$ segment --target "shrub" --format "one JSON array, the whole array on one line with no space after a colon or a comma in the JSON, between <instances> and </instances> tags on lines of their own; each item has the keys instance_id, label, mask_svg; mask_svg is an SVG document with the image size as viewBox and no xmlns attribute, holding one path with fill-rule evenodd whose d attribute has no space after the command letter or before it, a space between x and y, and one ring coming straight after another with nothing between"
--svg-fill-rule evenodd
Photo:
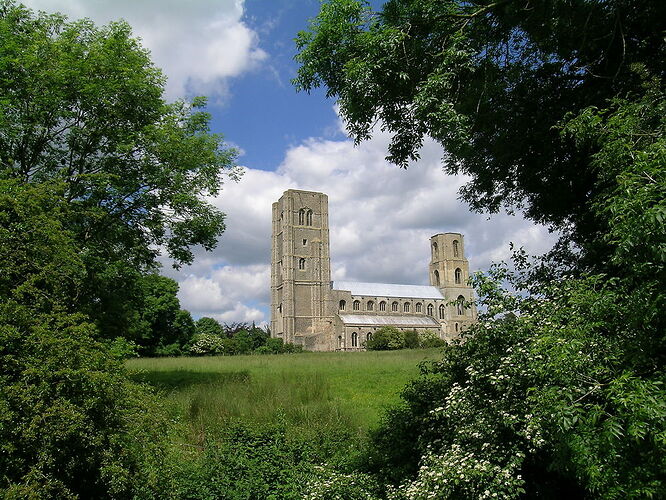
<instances>
[{"instance_id":1,"label":"shrub","mask_svg":"<svg viewBox=\"0 0 666 500\"><path fill-rule=\"evenodd\" d=\"M225 353L225 340L217 336L209 334L196 334L193 338L189 346L189 352L194 355L213 355Z\"/></svg>"},{"instance_id":2,"label":"shrub","mask_svg":"<svg viewBox=\"0 0 666 500\"><path fill-rule=\"evenodd\" d=\"M393 350L405 348L405 340L403 332L394 327L387 326L381 328L374 332L372 338L366 342L366 349L371 350Z\"/></svg>"},{"instance_id":3,"label":"shrub","mask_svg":"<svg viewBox=\"0 0 666 500\"><path fill-rule=\"evenodd\" d=\"M408 330L403 332L405 348L411 349L418 348L420 343L419 340L419 335L415 329L411 329L413 330Z\"/></svg>"},{"instance_id":4,"label":"shrub","mask_svg":"<svg viewBox=\"0 0 666 500\"><path fill-rule=\"evenodd\" d=\"M80 315L54 314L35 315L31 310L10 301L0 306L0 471L0 498L89 498L132 497L139 487L144 492L160 490L160 475L153 472L160 468L162 452L158 443L166 425L150 395L126 378L120 360L112 355L109 349L93 338L98 335L96 328Z\"/></svg>"},{"instance_id":5,"label":"shrub","mask_svg":"<svg viewBox=\"0 0 666 500\"><path fill-rule=\"evenodd\" d=\"M419 347L424 348L438 348L447 345L446 341L442 339L433 332L422 332L419 336Z\"/></svg>"}]
</instances>

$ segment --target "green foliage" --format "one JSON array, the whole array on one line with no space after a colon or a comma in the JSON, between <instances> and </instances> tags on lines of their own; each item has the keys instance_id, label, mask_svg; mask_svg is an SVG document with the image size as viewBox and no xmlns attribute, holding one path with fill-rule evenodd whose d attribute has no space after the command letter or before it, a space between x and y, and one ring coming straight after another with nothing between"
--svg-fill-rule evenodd
<instances>
[{"instance_id":1,"label":"green foliage","mask_svg":"<svg viewBox=\"0 0 666 500\"><path fill-rule=\"evenodd\" d=\"M666 379L661 362L663 339L655 343L656 325L638 326L646 317L653 316L655 311L636 312L625 307L627 290L616 279L609 282L598 276L554 282L525 297L499 292L499 282L509 279L519 290L534 292L521 276L513 277L503 268L492 270L493 279L475 278L482 304L492 313L482 318L464 342L445 348L443 360L424 367L422 378L408 386L403 395L406 405L390 412L376 435L368 458L371 468L387 481L403 482L394 498L418 498L436 489L443 498L517 497L526 492L530 495L582 495L585 491L603 498L661 497L666 489L661 477L666 453L661 435L666 427ZM635 352L645 342L661 350Z\"/></svg>"},{"instance_id":2,"label":"green foliage","mask_svg":"<svg viewBox=\"0 0 666 500\"><path fill-rule=\"evenodd\" d=\"M178 355L183 347L190 341L195 331L195 326L189 312L180 309L180 303L177 297L178 285L173 279L151 273L138 278L136 285L141 295L135 298L136 319L132 328L133 337L139 346L141 355Z\"/></svg>"},{"instance_id":3,"label":"green foliage","mask_svg":"<svg viewBox=\"0 0 666 500\"><path fill-rule=\"evenodd\" d=\"M80 497L108 498L129 495L139 485L147 490L156 489L160 479L151 475L148 463L159 464L163 452L155 445L165 425L149 395L128 381L118 361L94 339L97 333L94 326L73 315L57 314L36 316L29 310L14 303L0 306L0 450L0 467L3 471L0 487L9 497L53 498Z\"/></svg>"},{"instance_id":4,"label":"green foliage","mask_svg":"<svg viewBox=\"0 0 666 500\"><path fill-rule=\"evenodd\" d=\"M446 346L446 341L442 339L436 334L433 332L423 332L419 334L418 341L418 347L427 349L432 348L438 348Z\"/></svg>"},{"instance_id":5,"label":"green foliage","mask_svg":"<svg viewBox=\"0 0 666 500\"><path fill-rule=\"evenodd\" d=\"M223 178L238 176L233 166L237 152L224 146L221 136L209 133L210 116L202 110L206 99L168 104L163 99L163 77L123 21L98 28L89 19L69 23L62 15L35 14L10 0L0 1L0 67L3 73L0 82L0 177L29 185L49 184L59 210L65 215L59 222L78 246L78 265L85 278L77 295L77 309L93 318L104 338L124 337L146 318L139 318L146 283L139 283L141 276L156 268L156 248L164 248L177 264L191 262L193 244L212 249L224 228L223 215L204 198L218 193ZM162 348L177 341L167 339ZM156 343L150 343L149 350L158 348Z\"/></svg>"},{"instance_id":6,"label":"green foliage","mask_svg":"<svg viewBox=\"0 0 666 500\"><path fill-rule=\"evenodd\" d=\"M65 228L63 221L68 215L68 206L55 194L59 186L49 185L27 186L13 180L0 180L0 270L0 295L3 301L13 300L30 307L36 311L47 312L57 305L71 312L75 308L74 300L80 292L85 274L80 257L74 244L72 233Z\"/></svg>"},{"instance_id":7,"label":"green foliage","mask_svg":"<svg viewBox=\"0 0 666 500\"><path fill-rule=\"evenodd\" d=\"M476 210L521 209L533 220L557 226L580 245L604 228L605 220L590 209L589 202L603 191L603 173L589 160L599 150L557 133L559 126L570 112L576 115L589 106L605 107L607 100L641 91L641 78L634 69L638 63L651 75L662 75L666 49L662 37L666 6L662 0L557 0L535 3L512 0L489 2L466 2L458 0L390 0L375 13L366 0L329 0L323 3L319 14L297 38L299 70L295 86L306 91L325 85L328 97L336 97L348 131L357 142L370 137L379 121L382 130L392 135L387 158L405 168L416 158L425 136L431 137L443 145L447 153L444 169L451 174L464 173L472 178L460 194ZM604 258L604 246L590 246L587 265L594 265Z\"/></svg>"},{"instance_id":8,"label":"green foliage","mask_svg":"<svg viewBox=\"0 0 666 500\"><path fill-rule=\"evenodd\" d=\"M419 335L415 329L411 330L407 330L403 332L403 336L405 345L405 348L411 349L420 347Z\"/></svg>"},{"instance_id":9,"label":"green foliage","mask_svg":"<svg viewBox=\"0 0 666 500\"><path fill-rule=\"evenodd\" d=\"M207 317L203 317L195 322L196 334L206 334L220 336L220 337L225 334L224 330L222 326L218 321L213 318Z\"/></svg>"},{"instance_id":10,"label":"green foliage","mask_svg":"<svg viewBox=\"0 0 666 500\"><path fill-rule=\"evenodd\" d=\"M367 350L396 350L405 348L405 336L403 332L394 327L387 326L381 328L374 332L371 339L366 341L365 346Z\"/></svg>"},{"instance_id":11,"label":"green foliage","mask_svg":"<svg viewBox=\"0 0 666 500\"><path fill-rule=\"evenodd\" d=\"M306 443L289 438L282 427L274 426L259 428L238 424L228 429L222 438L204 443L202 453L193 460L183 462L179 457L174 465L177 482L174 489L167 494L172 498L188 498L195 499L224 498L239 499L243 498L296 499L302 498L302 474L310 467L308 453L310 448Z\"/></svg>"},{"instance_id":12,"label":"green foliage","mask_svg":"<svg viewBox=\"0 0 666 500\"><path fill-rule=\"evenodd\" d=\"M415 329L402 331L394 327L386 326L374 332L371 339L365 342L365 346L367 350L375 351L388 350L424 348L433 348L445 346L446 342L438 337L434 332L417 332Z\"/></svg>"},{"instance_id":13,"label":"green foliage","mask_svg":"<svg viewBox=\"0 0 666 500\"><path fill-rule=\"evenodd\" d=\"M300 71L295 85L306 91L324 84L337 99L350 134L358 141L370 137L375 123L393 135L387 158L404 167L415 158L426 134L442 144L447 151L445 170L472 177L461 193L474 209L495 211L504 205L563 231L563 239L549 258L530 264L518 253L515 274L500 266L475 280L485 313L462 342L444 348L443 360L423 367L423 375L403 392L404 403L388 412L367 453L367 466L387 488L388 498L490 498L541 497L660 498L666 496L664 434L666 427L665 323L666 159L662 35L666 4L658 1L554 1L535 4L515 1L482 2L390 0L375 14L364 1L328 0L308 32L298 35ZM517 293L504 291L502 283L509 283Z\"/></svg>"},{"instance_id":14,"label":"green foliage","mask_svg":"<svg viewBox=\"0 0 666 500\"><path fill-rule=\"evenodd\" d=\"M224 340L220 337L209 333L201 333L199 334L195 334L188 347L189 353L196 355L213 355L227 353L227 351Z\"/></svg>"},{"instance_id":15,"label":"green foliage","mask_svg":"<svg viewBox=\"0 0 666 500\"><path fill-rule=\"evenodd\" d=\"M380 489L375 480L370 476L357 472L350 472L346 473L340 472L331 467L323 466L315 466L307 477L308 481L305 486L303 498L307 500L334 500L343 498L346 500L372 500L380 498L379 493Z\"/></svg>"}]
</instances>

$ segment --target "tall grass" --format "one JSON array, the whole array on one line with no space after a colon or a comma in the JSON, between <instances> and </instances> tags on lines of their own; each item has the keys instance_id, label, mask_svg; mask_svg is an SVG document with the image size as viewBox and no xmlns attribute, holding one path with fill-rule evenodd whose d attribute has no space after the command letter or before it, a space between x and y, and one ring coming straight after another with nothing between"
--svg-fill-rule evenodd
<instances>
[{"instance_id":1,"label":"tall grass","mask_svg":"<svg viewBox=\"0 0 666 500\"><path fill-rule=\"evenodd\" d=\"M161 392L167 405L183 417L188 426L186 441L199 443L212 434L217 434L236 421L252 424L280 424L307 437L343 429L361 435L378 422L383 408L397 401L402 387L417 374L419 361L438 357L437 349L384 352L337 353L308 353L289 355L266 355L184 358L146 358L130 360L127 365L134 379L152 384Z\"/></svg>"}]
</instances>

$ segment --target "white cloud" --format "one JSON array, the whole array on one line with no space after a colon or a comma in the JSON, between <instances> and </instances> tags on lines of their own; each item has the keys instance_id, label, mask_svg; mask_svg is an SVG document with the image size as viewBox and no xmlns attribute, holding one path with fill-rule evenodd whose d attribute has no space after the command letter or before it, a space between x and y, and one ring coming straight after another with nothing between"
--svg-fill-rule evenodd
<instances>
[{"instance_id":1,"label":"white cloud","mask_svg":"<svg viewBox=\"0 0 666 500\"><path fill-rule=\"evenodd\" d=\"M259 47L258 35L243 22L244 0L198 0L194 2L185 2L181 0L114 0L22 0L28 7L49 12L59 11L74 19L88 17L100 25L123 18L132 26L134 34L142 39L142 44L151 51L153 62L168 75L167 96L172 99L190 94L205 94L221 100L227 92L227 80L252 69L267 57L267 53Z\"/></svg>"},{"instance_id":2,"label":"white cloud","mask_svg":"<svg viewBox=\"0 0 666 500\"><path fill-rule=\"evenodd\" d=\"M195 264L174 275L181 283L181 301L196 315L210 315L228 321L268 321L270 270L271 205L287 189L309 189L328 193L333 279L423 284L428 280L429 236L439 232L454 231L464 233L467 257L473 270L487 269L492 261L508 259L510 241L532 253L542 253L551 247L556 238L546 230L520 217L501 214L492 217L471 213L466 205L458 200L457 192L467 179L445 175L441 168L442 151L434 142L428 141L421 152L421 160L405 171L387 163L384 159L388 138L381 133L356 148L350 140L337 141L312 138L288 150L280 167L274 172L248 169L239 183L229 183L213 202L227 214L227 230L222 236L219 247L211 253L197 252Z\"/></svg>"}]
</instances>

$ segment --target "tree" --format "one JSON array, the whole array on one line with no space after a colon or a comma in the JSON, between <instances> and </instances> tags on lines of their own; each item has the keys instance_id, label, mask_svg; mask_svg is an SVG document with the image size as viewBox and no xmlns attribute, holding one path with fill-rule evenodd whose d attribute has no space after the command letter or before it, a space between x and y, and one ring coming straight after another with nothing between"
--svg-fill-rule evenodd
<instances>
[{"instance_id":1,"label":"tree","mask_svg":"<svg viewBox=\"0 0 666 500\"><path fill-rule=\"evenodd\" d=\"M386 482L403 483L398 498L420 498L427 492L438 491L442 498L530 497L592 496L603 498L661 498L666 492L662 471L666 465L666 449L660 437L666 428L665 360L666 296L666 226L660 221L666 212L666 179L663 167L666 157L666 98L656 82L646 88L645 96L637 101L615 100L608 109L586 109L562 131L579 140L598 142L599 150L591 160L608 178L608 188L592 208L608 220L610 231L604 235L612 252L608 268L616 270L615 276L595 275L534 281L534 270L523 254L516 255L516 274L499 265L487 277L476 276L476 287L485 312L463 342L446 348L442 360L423 367L423 376L403 391L404 404L391 410L374 436L368 459L369 467ZM501 284L509 281L518 293L508 293Z\"/></svg>"},{"instance_id":2,"label":"tree","mask_svg":"<svg viewBox=\"0 0 666 500\"><path fill-rule=\"evenodd\" d=\"M133 338L140 347L140 353L144 355L179 355L181 350L190 340L195 332L195 326L189 312L181 310L177 296L178 288L177 282L172 279L156 274L148 274L139 278L139 285L141 292L140 299L136 305L138 320L133 329Z\"/></svg>"},{"instance_id":3,"label":"tree","mask_svg":"<svg viewBox=\"0 0 666 500\"><path fill-rule=\"evenodd\" d=\"M521 209L533 220L553 225L566 235L551 257L530 263L523 254L516 255L515 274L500 266L475 280L485 312L466 334L465 342L445 347L442 360L423 366L423 376L405 389L402 404L389 411L382 426L374 433L366 465L387 487L390 498L493 498L542 497L659 498L666 495L664 434L666 427L665 359L666 219L666 118L663 38L666 3L654 1L626 0L476 1L390 0L379 13L372 13L365 3L353 0L332 0L324 4L309 33L298 35L300 69L296 84L305 91L326 84L329 96L336 96L350 134L358 141L368 138L376 122L393 135L388 158L404 167L415 158L426 134L446 147L445 170L472 176L461 195L477 210ZM517 293L507 292L501 285L508 281Z\"/></svg>"},{"instance_id":4,"label":"tree","mask_svg":"<svg viewBox=\"0 0 666 500\"><path fill-rule=\"evenodd\" d=\"M223 328L218 321L213 318L207 317L203 317L196 321L196 334L204 334L215 335L221 337L226 336Z\"/></svg>"},{"instance_id":5,"label":"tree","mask_svg":"<svg viewBox=\"0 0 666 500\"><path fill-rule=\"evenodd\" d=\"M602 263L610 250L593 236L606 230L606 220L589 208L606 186L606 181L593 166L590 158L598 149L593 145L558 133L564 120L589 106L606 107L608 99L642 93L643 73L663 77L665 48L663 38L666 3L656 0L554 0L534 3L527 0L474 1L444 0L390 0L376 13L362 0L328 0L307 31L297 37L299 72L294 84L303 91L326 85L328 97L336 97L349 134L358 142L369 138L376 124L393 135L387 158L403 167L416 158L424 137L429 135L446 148L444 168L450 174L466 173L472 178L460 194L474 209L496 211L501 207L522 209L530 219L557 227L584 248L587 266Z\"/></svg>"},{"instance_id":6,"label":"tree","mask_svg":"<svg viewBox=\"0 0 666 500\"><path fill-rule=\"evenodd\" d=\"M58 187L40 184L27 185L15 180L0 180L0 471L0 495L9 498L64 498L85 497L106 498L151 495L160 490L161 480L156 471L163 456L158 443L167 422L146 390L131 384L123 370L121 360L113 356L108 347L98 341L96 327L77 311L77 298L84 285L85 273L74 236L67 228L70 205L54 194Z\"/></svg>"},{"instance_id":7,"label":"tree","mask_svg":"<svg viewBox=\"0 0 666 500\"><path fill-rule=\"evenodd\" d=\"M220 135L209 133L210 116L202 110L206 99L168 104L163 97L164 76L150 61L148 54L131 35L130 27L122 21L99 29L89 19L70 23L62 15L35 14L10 0L0 3L0 97L0 177L30 184L58 182L60 196L68 205L68 219L63 222L78 243L87 278L79 300L106 337L117 337L133 320L125 298L132 298L137 277L156 268L157 248L163 248L177 264L192 262L192 245L212 249L224 228L223 214L203 198L218 193L224 177L237 177L234 165L236 151L225 147Z\"/></svg>"}]
</instances>

